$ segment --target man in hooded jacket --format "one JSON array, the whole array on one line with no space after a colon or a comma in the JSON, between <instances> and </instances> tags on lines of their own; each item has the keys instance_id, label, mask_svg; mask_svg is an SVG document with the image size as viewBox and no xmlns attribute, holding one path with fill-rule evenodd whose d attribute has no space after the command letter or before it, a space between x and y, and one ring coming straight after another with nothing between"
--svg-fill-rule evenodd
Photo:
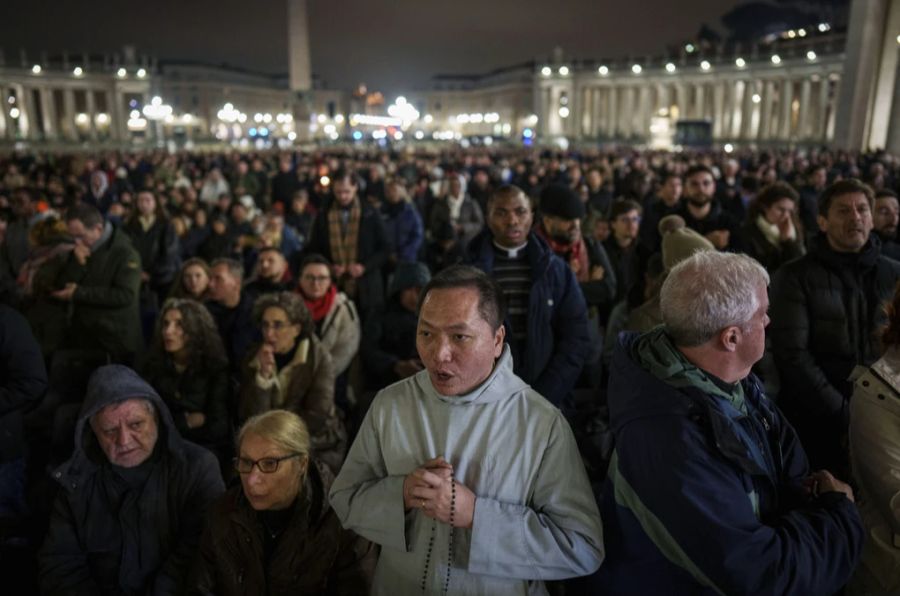
<instances>
[{"instance_id":1,"label":"man in hooded jacket","mask_svg":"<svg viewBox=\"0 0 900 596\"><path fill-rule=\"evenodd\" d=\"M157 595L181 593L183 581L198 544L206 509L224 490L217 461L212 453L181 438L165 405L156 392L131 369L120 364L100 367L91 377L76 427L74 455L52 474L61 487L52 512L48 533L39 555L41 593L50 595L151 594Z\"/></svg>"}]
</instances>

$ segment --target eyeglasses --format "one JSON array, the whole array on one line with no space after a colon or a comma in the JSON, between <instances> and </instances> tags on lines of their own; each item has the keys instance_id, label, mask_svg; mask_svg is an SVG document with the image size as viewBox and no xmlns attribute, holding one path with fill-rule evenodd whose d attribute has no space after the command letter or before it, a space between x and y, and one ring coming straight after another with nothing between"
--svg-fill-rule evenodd
<instances>
[{"instance_id":1,"label":"eyeglasses","mask_svg":"<svg viewBox=\"0 0 900 596\"><path fill-rule=\"evenodd\" d=\"M284 329L292 326L292 323L284 321L264 321L260 323L263 331L271 329L279 332Z\"/></svg>"},{"instance_id":2,"label":"eyeglasses","mask_svg":"<svg viewBox=\"0 0 900 596\"><path fill-rule=\"evenodd\" d=\"M248 474L252 472L254 466L258 467L261 472L267 474L275 473L278 469L280 462L303 455L300 453L294 453L278 458L264 458L257 460L253 460L237 457L233 459L234 469L240 474Z\"/></svg>"},{"instance_id":3,"label":"eyeglasses","mask_svg":"<svg viewBox=\"0 0 900 596\"><path fill-rule=\"evenodd\" d=\"M302 278L306 281L312 283L324 283L330 281L331 277L327 275L318 276L310 275L303 275Z\"/></svg>"}]
</instances>

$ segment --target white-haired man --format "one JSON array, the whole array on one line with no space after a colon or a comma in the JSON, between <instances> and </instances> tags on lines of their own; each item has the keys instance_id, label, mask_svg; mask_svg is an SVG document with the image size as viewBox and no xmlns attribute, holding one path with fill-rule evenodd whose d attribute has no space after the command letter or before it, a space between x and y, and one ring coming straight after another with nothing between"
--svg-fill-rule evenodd
<instances>
[{"instance_id":1,"label":"white-haired man","mask_svg":"<svg viewBox=\"0 0 900 596\"><path fill-rule=\"evenodd\" d=\"M663 285L660 298L663 326L642 335L622 335L612 362L608 403L617 446L611 460L602 509L608 556L595 581L608 593L658 594L829 594L837 592L852 574L862 546L863 531L851 488L824 470L809 474L807 457L793 429L766 396L751 368L763 355L768 316L767 273L755 260L743 255L702 250L673 268Z\"/></svg>"}]
</instances>

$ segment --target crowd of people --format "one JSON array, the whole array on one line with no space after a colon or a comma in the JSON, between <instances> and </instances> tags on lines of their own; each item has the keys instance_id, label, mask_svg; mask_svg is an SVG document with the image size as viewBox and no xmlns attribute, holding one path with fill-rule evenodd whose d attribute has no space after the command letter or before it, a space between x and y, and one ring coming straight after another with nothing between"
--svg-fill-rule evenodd
<instances>
[{"instance_id":1,"label":"crowd of people","mask_svg":"<svg viewBox=\"0 0 900 596\"><path fill-rule=\"evenodd\" d=\"M900 245L898 239L900 159L884 153L861 154L828 150L721 153L608 150L335 148L327 151L67 154L13 153L0 161L0 563L26 576L23 591L51 594L432 593L512 594L657 593L889 594L900 591L898 472L900 461Z\"/></svg>"}]
</instances>

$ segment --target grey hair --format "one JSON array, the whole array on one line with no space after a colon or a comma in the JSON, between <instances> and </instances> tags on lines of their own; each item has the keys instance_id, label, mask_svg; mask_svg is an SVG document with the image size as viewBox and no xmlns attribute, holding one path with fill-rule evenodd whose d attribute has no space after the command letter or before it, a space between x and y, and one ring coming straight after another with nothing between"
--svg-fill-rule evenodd
<instances>
[{"instance_id":1,"label":"grey hair","mask_svg":"<svg viewBox=\"0 0 900 596\"><path fill-rule=\"evenodd\" d=\"M155 405L152 400L142 397L133 397L107 404L90 416L89 423L91 428L96 432L96 421L102 412L111 407L118 407L128 401L136 400L142 402L148 412L154 419L157 424L159 424L159 414Z\"/></svg>"},{"instance_id":2,"label":"grey hair","mask_svg":"<svg viewBox=\"0 0 900 596\"><path fill-rule=\"evenodd\" d=\"M760 306L756 293L760 285L769 286L769 275L757 261L746 255L713 251L700 251L680 263L672 269L662 286L660 294L660 311L667 331L676 345L686 347L698 346L708 341L724 328L735 325L744 329Z\"/></svg>"}]
</instances>

